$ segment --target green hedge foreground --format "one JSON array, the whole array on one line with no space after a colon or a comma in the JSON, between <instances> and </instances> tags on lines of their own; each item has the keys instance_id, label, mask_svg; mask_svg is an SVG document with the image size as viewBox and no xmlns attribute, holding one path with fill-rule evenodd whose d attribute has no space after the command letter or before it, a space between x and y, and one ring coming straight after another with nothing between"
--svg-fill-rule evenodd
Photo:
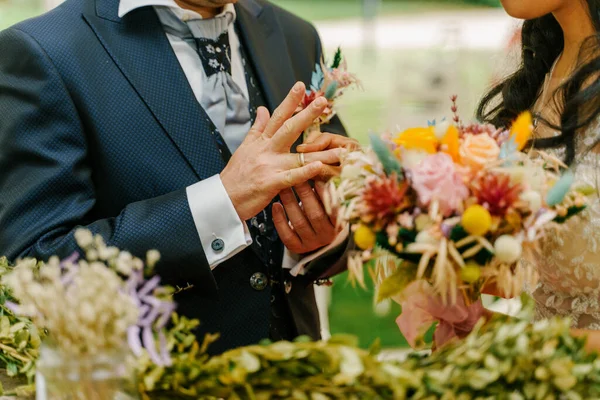
<instances>
[{"instance_id":1,"label":"green hedge foreground","mask_svg":"<svg viewBox=\"0 0 600 400\"><path fill-rule=\"evenodd\" d=\"M135 360L138 387L143 399L227 399L271 400L282 399L309 400L440 399L444 400L495 399L501 400L600 399L600 359L584 349L585 339L570 336L570 320L558 318L530 323L534 301L523 296L523 311L515 318L497 315L487 322L481 321L467 338L449 344L430 355L413 354L403 361L381 361L377 358L379 347L377 343L368 350L358 349L356 338L344 335L335 337L327 342L312 342L300 337L296 342L265 343L238 348L214 357L207 356L207 350L219 335L208 335L200 344L193 333L199 322L173 314L171 325L166 333L167 350L173 362L168 366L155 365L146 352ZM28 320L15 317L5 303L14 300L6 287L0 285L0 367L5 368L10 376L30 378L30 385L13 389L12 394L24 396L34 393L33 377L41 343L39 332L44 335L48 333ZM0 277L11 269L5 259L0 258Z\"/></svg>"},{"instance_id":2,"label":"green hedge foreground","mask_svg":"<svg viewBox=\"0 0 600 400\"><path fill-rule=\"evenodd\" d=\"M555 319L533 323L518 319L497 316L486 324L480 323L469 337L462 341L453 343L429 356L413 355L403 362L381 362L376 359L377 345L369 351L358 349L352 337L338 336L327 343L306 341L269 343L232 350L220 356L201 360L196 364L190 364L189 358L174 359L174 367L144 371L143 391L172 398L175 394L181 398L220 399L255 399L260 400L283 399L312 400L339 399L439 399L447 400L490 399L600 399L600 359L584 351L584 340L571 337L569 333L570 322L565 319Z\"/></svg>"}]
</instances>

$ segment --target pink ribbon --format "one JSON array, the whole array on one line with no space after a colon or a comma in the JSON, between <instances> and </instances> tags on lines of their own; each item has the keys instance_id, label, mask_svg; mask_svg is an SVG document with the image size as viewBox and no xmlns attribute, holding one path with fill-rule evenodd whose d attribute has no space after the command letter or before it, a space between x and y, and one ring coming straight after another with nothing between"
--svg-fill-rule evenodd
<instances>
[{"instance_id":1,"label":"pink ribbon","mask_svg":"<svg viewBox=\"0 0 600 400\"><path fill-rule=\"evenodd\" d=\"M411 347L416 348L423 341L423 337L434 322L438 322L434 335L435 346L439 348L454 338L464 338L470 333L476 324L487 312L480 300L467 306L462 295L458 294L456 305L444 304L440 297L428 283L422 280L411 283L404 291L400 303L402 307L402 313L395 321Z\"/></svg>"}]
</instances>

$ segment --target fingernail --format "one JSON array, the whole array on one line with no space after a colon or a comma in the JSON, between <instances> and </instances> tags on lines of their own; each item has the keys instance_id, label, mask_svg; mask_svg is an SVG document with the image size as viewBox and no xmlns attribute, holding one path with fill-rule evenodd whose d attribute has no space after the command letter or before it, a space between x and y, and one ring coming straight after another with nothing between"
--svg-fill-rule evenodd
<instances>
[{"instance_id":1,"label":"fingernail","mask_svg":"<svg viewBox=\"0 0 600 400\"><path fill-rule=\"evenodd\" d=\"M322 97L316 99L313 104L315 105L315 108L319 108L325 106L327 103L326 99Z\"/></svg>"},{"instance_id":2,"label":"fingernail","mask_svg":"<svg viewBox=\"0 0 600 400\"><path fill-rule=\"evenodd\" d=\"M301 91L302 90L302 86L303 86L301 82L298 82L294 85L293 90L296 94L297 93Z\"/></svg>"}]
</instances>

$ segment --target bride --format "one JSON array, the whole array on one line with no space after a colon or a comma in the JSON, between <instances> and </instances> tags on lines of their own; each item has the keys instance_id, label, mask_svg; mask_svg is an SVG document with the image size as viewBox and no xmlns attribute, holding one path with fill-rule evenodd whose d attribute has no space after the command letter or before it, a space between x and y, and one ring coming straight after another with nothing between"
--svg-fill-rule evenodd
<instances>
[{"instance_id":1,"label":"bride","mask_svg":"<svg viewBox=\"0 0 600 400\"><path fill-rule=\"evenodd\" d=\"M498 126L507 126L524 110L533 110L536 120L536 131L532 146L561 158L574 169L577 181L600 189L600 165L597 161L600 137L600 0L500 0L510 16L526 20L522 32L522 64L518 70L492 90L483 98L478 111L478 118ZM539 285L531 290L536 303L537 318L547 318L556 315L567 316L572 319L574 335L588 335L588 349L600 351L600 203L597 197L581 217L570 220L562 231L545 239L540 257L534 260L526 260L535 264L540 276Z\"/></svg>"}]
</instances>

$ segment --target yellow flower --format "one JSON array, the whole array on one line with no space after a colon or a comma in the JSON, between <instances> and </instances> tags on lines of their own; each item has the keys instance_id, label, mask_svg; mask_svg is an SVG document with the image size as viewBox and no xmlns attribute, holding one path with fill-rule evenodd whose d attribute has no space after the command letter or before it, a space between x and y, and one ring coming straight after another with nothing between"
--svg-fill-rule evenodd
<instances>
[{"instance_id":1,"label":"yellow flower","mask_svg":"<svg viewBox=\"0 0 600 400\"><path fill-rule=\"evenodd\" d=\"M510 133L511 136L514 136L515 142L517 145L519 150L522 150L526 143L527 143L533 132L534 127L533 126L532 115L528 112L524 112L516 119L511 128Z\"/></svg>"},{"instance_id":2,"label":"yellow flower","mask_svg":"<svg viewBox=\"0 0 600 400\"><path fill-rule=\"evenodd\" d=\"M479 205L474 205L467 208L462 217L462 225L466 232L471 235L478 236L482 236L486 234L490 229L492 224L492 219L490 214L488 210L483 207Z\"/></svg>"},{"instance_id":3,"label":"yellow flower","mask_svg":"<svg viewBox=\"0 0 600 400\"><path fill-rule=\"evenodd\" d=\"M443 151L452 157L452 158L455 163L459 162L459 132L455 125L450 125L446 133L441 142L443 147Z\"/></svg>"},{"instance_id":4,"label":"yellow flower","mask_svg":"<svg viewBox=\"0 0 600 400\"><path fill-rule=\"evenodd\" d=\"M376 236L374 232L368 227L364 225L360 225L354 233L354 237L355 243L359 248L363 250L367 250L371 249L375 246L376 242Z\"/></svg>"},{"instance_id":5,"label":"yellow flower","mask_svg":"<svg viewBox=\"0 0 600 400\"><path fill-rule=\"evenodd\" d=\"M435 130L433 126L426 128L412 128L400 133L394 141L397 145L407 150L417 149L426 151L427 153L432 154L437 152L437 147L439 143L435 135Z\"/></svg>"},{"instance_id":6,"label":"yellow flower","mask_svg":"<svg viewBox=\"0 0 600 400\"><path fill-rule=\"evenodd\" d=\"M460 270L460 276L463 281L467 283L472 283L476 282L480 279L481 275L481 266L476 263L477 262L472 261L468 261L464 267Z\"/></svg>"}]
</instances>

